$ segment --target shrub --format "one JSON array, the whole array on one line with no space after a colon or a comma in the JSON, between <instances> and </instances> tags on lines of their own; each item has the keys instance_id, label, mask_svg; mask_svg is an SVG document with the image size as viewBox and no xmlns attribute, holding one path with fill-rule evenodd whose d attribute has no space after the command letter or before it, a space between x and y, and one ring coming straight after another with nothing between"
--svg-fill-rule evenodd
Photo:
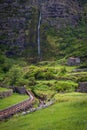
<instances>
[{"instance_id":1,"label":"shrub","mask_svg":"<svg viewBox=\"0 0 87 130\"><path fill-rule=\"evenodd\" d=\"M60 69L59 75L63 75L67 72L65 67L64 67Z\"/></svg>"},{"instance_id":2,"label":"shrub","mask_svg":"<svg viewBox=\"0 0 87 130\"><path fill-rule=\"evenodd\" d=\"M16 65L13 65L12 67L7 74L5 79L5 83L9 85L13 85L11 86L18 84L18 83L22 77L23 76L23 72L22 68Z\"/></svg>"},{"instance_id":3,"label":"shrub","mask_svg":"<svg viewBox=\"0 0 87 130\"><path fill-rule=\"evenodd\" d=\"M45 91L49 89L50 88L46 85L39 83L41 84L38 84L34 86L34 90L40 90Z\"/></svg>"},{"instance_id":4,"label":"shrub","mask_svg":"<svg viewBox=\"0 0 87 130\"><path fill-rule=\"evenodd\" d=\"M53 79L55 78L54 73L51 69L45 68L46 69L38 70L35 74L35 79L44 79L48 80Z\"/></svg>"},{"instance_id":5,"label":"shrub","mask_svg":"<svg viewBox=\"0 0 87 130\"><path fill-rule=\"evenodd\" d=\"M87 76L85 75L78 77L77 82L87 82Z\"/></svg>"},{"instance_id":6,"label":"shrub","mask_svg":"<svg viewBox=\"0 0 87 130\"><path fill-rule=\"evenodd\" d=\"M29 80L28 85L31 86L32 86L36 85L36 82L34 77L33 77L29 78Z\"/></svg>"},{"instance_id":7,"label":"shrub","mask_svg":"<svg viewBox=\"0 0 87 130\"><path fill-rule=\"evenodd\" d=\"M77 86L77 84L73 82L69 81L60 81L56 83L54 87L54 89L58 92L65 92L68 91L66 92L74 91L75 91L75 90Z\"/></svg>"}]
</instances>

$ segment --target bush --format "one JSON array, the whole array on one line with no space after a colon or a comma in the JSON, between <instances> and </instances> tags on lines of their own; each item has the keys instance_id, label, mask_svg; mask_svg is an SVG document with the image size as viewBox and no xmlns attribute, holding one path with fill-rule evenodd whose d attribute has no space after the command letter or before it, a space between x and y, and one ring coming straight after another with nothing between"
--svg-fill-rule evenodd
<instances>
[{"instance_id":1,"label":"bush","mask_svg":"<svg viewBox=\"0 0 87 130\"><path fill-rule=\"evenodd\" d=\"M56 83L54 87L54 89L58 92L68 92L75 91L75 90L77 86L77 84L73 82L69 81L60 81Z\"/></svg>"},{"instance_id":2,"label":"bush","mask_svg":"<svg viewBox=\"0 0 87 130\"><path fill-rule=\"evenodd\" d=\"M28 85L31 86L32 86L36 85L36 82L34 77L33 77L29 78L29 80Z\"/></svg>"},{"instance_id":3,"label":"bush","mask_svg":"<svg viewBox=\"0 0 87 130\"><path fill-rule=\"evenodd\" d=\"M60 69L59 75L63 75L67 72L65 67L64 67Z\"/></svg>"},{"instance_id":4,"label":"bush","mask_svg":"<svg viewBox=\"0 0 87 130\"><path fill-rule=\"evenodd\" d=\"M16 65L13 65L12 67L7 74L5 79L5 83L9 85L13 85L11 86L16 85L17 85L20 80L20 78L21 80L23 76L23 72L22 68Z\"/></svg>"},{"instance_id":5,"label":"bush","mask_svg":"<svg viewBox=\"0 0 87 130\"><path fill-rule=\"evenodd\" d=\"M52 72L48 70L47 71L47 72L38 71L35 75L35 78L38 79L46 79L47 80L54 79L55 76L54 76L53 72Z\"/></svg>"},{"instance_id":6,"label":"bush","mask_svg":"<svg viewBox=\"0 0 87 130\"><path fill-rule=\"evenodd\" d=\"M78 77L77 82L87 82L87 76L85 75L83 76Z\"/></svg>"},{"instance_id":7,"label":"bush","mask_svg":"<svg viewBox=\"0 0 87 130\"><path fill-rule=\"evenodd\" d=\"M45 91L49 89L50 88L46 85L39 83L41 84L38 84L34 86L34 90L38 90Z\"/></svg>"}]
</instances>

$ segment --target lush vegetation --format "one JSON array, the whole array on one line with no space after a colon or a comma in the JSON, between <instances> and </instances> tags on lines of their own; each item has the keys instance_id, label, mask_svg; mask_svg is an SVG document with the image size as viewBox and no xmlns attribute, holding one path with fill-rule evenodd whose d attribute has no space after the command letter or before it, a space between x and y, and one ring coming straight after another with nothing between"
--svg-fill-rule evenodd
<instances>
[{"instance_id":1,"label":"lush vegetation","mask_svg":"<svg viewBox=\"0 0 87 130\"><path fill-rule=\"evenodd\" d=\"M87 98L87 94L75 93L70 93L68 94L64 94L56 95L55 97L58 102L54 105L48 108L41 110L38 111L34 113L28 115L16 117L16 116L8 121L6 122L2 122L0 126L0 129L7 130L13 130L11 129L18 130L27 130L25 129L34 130L67 130L86 130L87 128Z\"/></svg>"},{"instance_id":2,"label":"lush vegetation","mask_svg":"<svg viewBox=\"0 0 87 130\"><path fill-rule=\"evenodd\" d=\"M0 87L0 92L8 91L10 89L2 88L4 87Z\"/></svg>"},{"instance_id":3,"label":"lush vegetation","mask_svg":"<svg viewBox=\"0 0 87 130\"><path fill-rule=\"evenodd\" d=\"M46 30L46 35L45 33L47 41L44 42L47 43L48 47L47 45L45 50L45 47L43 50L42 48L43 56L45 56L45 59L47 56L47 59L51 57L51 58L55 57L55 59L66 58L72 56L80 57L82 61L82 63L85 62L84 65L85 66L87 66L86 60L87 54L86 56L87 52L87 44L86 46L87 40L87 27L85 23L84 24L80 24L80 25L74 28L70 27L65 28L67 29L62 29L57 31L53 28L48 28L50 29ZM48 55L46 54L47 50L49 52Z\"/></svg>"},{"instance_id":4,"label":"lush vegetation","mask_svg":"<svg viewBox=\"0 0 87 130\"><path fill-rule=\"evenodd\" d=\"M62 59L72 56L80 57L82 61L82 63L81 67L87 67L87 59L86 61L87 53L87 24L86 26L87 20L87 1L85 0L78 0L80 3L83 9L82 11L81 9L81 17L77 26L76 27L72 27L68 25L66 28L56 29L52 27L48 27L50 26L46 24L42 25L41 30L41 47L42 55L43 59Z\"/></svg>"},{"instance_id":5,"label":"lush vegetation","mask_svg":"<svg viewBox=\"0 0 87 130\"><path fill-rule=\"evenodd\" d=\"M48 108L41 110L35 112L28 115L22 116L19 114L14 116L13 118L1 123L0 128L2 130L28 130L26 129L33 130L87 130L87 94L78 93L74 92L77 90L79 82L87 82L87 72L82 70L83 71L75 71L75 69L83 68L87 68L87 27L86 23L87 13L87 7L86 0L78 0L83 6L83 10L81 18L78 25L74 28L67 26L66 28L57 30L54 28L44 24L41 25L41 49L42 61L37 63L37 47L36 42L37 36L36 38L38 15L37 17L38 10L32 7L33 9L31 21L27 27L25 31L27 37L26 42L26 48L23 56L18 58L16 54L10 58L5 55L9 48L3 44L0 45L0 92L8 90L9 86L26 86L26 89L30 89L35 95L35 96L45 100L46 102L52 99L56 99L56 103ZM26 95L20 95L15 93L11 96L0 100L0 108L1 110L9 106L13 105L22 101L30 97ZM69 56L81 57L81 64L78 66L67 66L67 60ZM40 104L37 98L34 107ZM18 50L18 48L12 48L16 53ZM5 38L5 35L0 38ZM25 1L23 0L20 3ZM29 63L33 62L34 64Z\"/></svg>"},{"instance_id":6,"label":"lush vegetation","mask_svg":"<svg viewBox=\"0 0 87 130\"><path fill-rule=\"evenodd\" d=\"M53 94L57 92L72 92L76 90L78 85L78 82L85 81L87 81L87 72L73 72L74 69L78 67L74 66L70 67L66 65L65 65L67 61L66 59L55 61L50 62L48 61L39 62L37 65L29 65L25 62L21 60L22 61L16 60L12 60L5 57L4 61L1 64L0 71L1 69L0 78L0 85L5 87L14 86L22 86L26 85L26 88L30 89L38 95L45 95L49 97L52 97ZM11 62L8 61L10 60Z\"/></svg>"}]
</instances>

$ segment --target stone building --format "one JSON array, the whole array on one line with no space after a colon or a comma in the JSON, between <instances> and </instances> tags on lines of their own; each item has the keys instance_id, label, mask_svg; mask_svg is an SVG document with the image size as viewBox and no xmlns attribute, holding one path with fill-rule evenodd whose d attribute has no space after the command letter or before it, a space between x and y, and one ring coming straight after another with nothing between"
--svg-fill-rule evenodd
<instances>
[{"instance_id":1,"label":"stone building","mask_svg":"<svg viewBox=\"0 0 87 130\"><path fill-rule=\"evenodd\" d=\"M87 93L87 82L80 82L78 86L77 92L78 91L79 92Z\"/></svg>"},{"instance_id":2,"label":"stone building","mask_svg":"<svg viewBox=\"0 0 87 130\"><path fill-rule=\"evenodd\" d=\"M3 98L5 98L11 96L13 94L13 90L6 90L8 91L4 91L0 92L0 99Z\"/></svg>"},{"instance_id":3,"label":"stone building","mask_svg":"<svg viewBox=\"0 0 87 130\"><path fill-rule=\"evenodd\" d=\"M71 66L80 65L81 60L79 59L81 58L75 57L69 57L67 63L70 67Z\"/></svg>"},{"instance_id":4,"label":"stone building","mask_svg":"<svg viewBox=\"0 0 87 130\"><path fill-rule=\"evenodd\" d=\"M10 89L13 89L13 92L21 94L26 94L26 88L23 86L18 87L20 86L11 86Z\"/></svg>"}]
</instances>

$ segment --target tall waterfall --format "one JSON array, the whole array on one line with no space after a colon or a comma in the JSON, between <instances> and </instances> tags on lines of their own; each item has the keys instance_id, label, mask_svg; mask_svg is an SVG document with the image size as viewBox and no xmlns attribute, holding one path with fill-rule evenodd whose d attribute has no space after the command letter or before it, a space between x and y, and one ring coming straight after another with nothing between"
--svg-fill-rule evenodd
<instances>
[{"instance_id":1,"label":"tall waterfall","mask_svg":"<svg viewBox=\"0 0 87 130\"><path fill-rule=\"evenodd\" d=\"M38 56L40 60L41 56L41 52L40 41L40 32L41 20L42 19L41 16L41 12L39 13L38 26Z\"/></svg>"}]
</instances>

